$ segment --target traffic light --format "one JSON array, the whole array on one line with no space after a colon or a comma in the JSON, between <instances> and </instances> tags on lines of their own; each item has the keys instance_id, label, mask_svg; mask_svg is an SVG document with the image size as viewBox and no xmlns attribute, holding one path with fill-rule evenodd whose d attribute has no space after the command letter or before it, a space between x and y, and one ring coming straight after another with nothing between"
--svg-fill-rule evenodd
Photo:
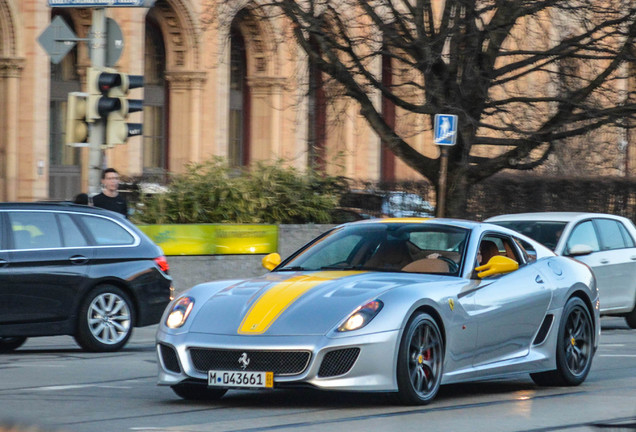
<instances>
[{"instance_id":1,"label":"traffic light","mask_svg":"<svg viewBox=\"0 0 636 432\"><path fill-rule=\"evenodd\" d=\"M124 98L120 98L120 106L119 110L112 112L108 115L106 126L106 147L112 147L117 144L124 144L129 136L137 136L142 134L142 123L127 123L126 118L128 113L142 110L142 100L128 100Z\"/></svg>"},{"instance_id":2,"label":"traffic light","mask_svg":"<svg viewBox=\"0 0 636 432\"><path fill-rule=\"evenodd\" d=\"M129 113L143 110L143 100L126 98L130 89L143 87L143 76L133 75L118 72L112 69L88 68L88 86L89 90L87 114L87 121L91 122L98 121L106 121L106 146L111 147L117 144L124 144L129 136L142 135L142 125L138 123L127 123L126 121Z\"/></svg>"},{"instance_id":3,"label":"traffic light","mask_svg":"<svg viewBox=\"0 0 636 432\"><path fill-rule=\"evenodd\" d=\"M88 93L78 92L69 92L67 99L66 115L65 124L65 144L73 146L79 146L88 141L88 126L86 121Z\"/></svg>"}]
</instances>

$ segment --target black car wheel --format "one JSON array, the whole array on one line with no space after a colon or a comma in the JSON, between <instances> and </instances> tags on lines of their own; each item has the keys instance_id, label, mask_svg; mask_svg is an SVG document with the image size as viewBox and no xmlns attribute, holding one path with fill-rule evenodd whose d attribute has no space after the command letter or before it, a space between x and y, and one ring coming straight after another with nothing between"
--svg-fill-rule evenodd
<instances>
[{"instance_id":1,"label":"black car wheel","mask_svg":"<svg viewBox=\"0 0 636 432\"><path fill-rule=\"evenodd\" d=\"M409 320L402 338L398 355L397 373L398 389L398 398L401 403L412 405L422 405L430 403L438 392L442 375L444 352L444 342L438 326L434 319L426 313L417 313Z\"/></svg>"},{"instance_id":2,"label":"black car wheel","mask_svg":"<svg viewBox=\"0 0 636 432\"><path fill-rule=\"evenodd\" d=\"M573 386L581 384L587 376L591 367L594 350L594 330L592 320L585 304L581 299L575 297L568 300L564 308L559 330L556 351L556 358L557 370L531 374L531 377L535 383L545 386L558 386L562 385Z\"/></svg>"},{"instance_id":3,"label":"black car wheel","mask_svg":"<svg viewBox=\"0 0 636 432\"><path fill-rule=\"evenodd\" d=\"M26 342L27 338L25 337L0 337L0 353L7 353L12 351L20 347Z\"/></svg>"},{"instance_id":4,"label":"black car wheel","mask_svg":"<svg viewBox=\"0 0 636 432\"><path fill-rule=\"evenodd\" d=\"M77 332L75 338L78 344L88 351L103 352L117 351L126 344L132 333L134 318L134 311L131 300L125 292L119 288L111 285L101 285L89 293L80 308Z\"/></svg>"},{"instance_id":5,"label":"black car wheel","mask_svg":"<svg viewBox=\"0 0 636 432\"><path fill-rule=\"evenodd\" d=\"M212 389L203 384L183 383L171 386L171 388L175 394L184 399L189 400L216 400L221 398L227 391L226 389Z\"/></svg>"},{"instance_id":6,"label":"black car wheel","mask_svg":"<svg viewBox=\"0 0 636 432\"><path fill-rule=\"evenodd\" d=\"M633 310L625 316L625 319L628 325L631 329L636 329L636 305Z\"/></svg>"}]
</instances>

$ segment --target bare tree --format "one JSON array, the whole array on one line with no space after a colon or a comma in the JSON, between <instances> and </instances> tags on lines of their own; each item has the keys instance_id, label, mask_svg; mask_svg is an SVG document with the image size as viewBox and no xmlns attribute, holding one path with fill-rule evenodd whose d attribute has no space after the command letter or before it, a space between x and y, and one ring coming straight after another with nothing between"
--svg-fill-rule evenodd
<instances>
[{"instance_id":1,"label":"bare tree","mask_svg":"<svg viewBox=\"0 0 636 432\"><path fill-rule=\"evenodd\" d=\"M544 163L557 146L567 145L568 140L602 130L624 130L633 126L636 118L636 96L633 79L636 50L636 4L631 0L284 0L261 0L257 5L284 15L291 22L290 31L314 64L360 106L360 112L385 144L393 153L439 188L440 158L424 156L408 142L414 125L420 128L417 132L430 131L433 116L438 113L457 114L459 127L457 144L449 149L446 197L446 215L462 215L469 185L479 182L503 170L530 170ZM401 115L409 118L409 129L392 126L383 116L379 97L391 103ZM378 58L390 59L392 80L382 80ZM217 0L230 5L232 0Z\"/></svg>"}]
</instances>

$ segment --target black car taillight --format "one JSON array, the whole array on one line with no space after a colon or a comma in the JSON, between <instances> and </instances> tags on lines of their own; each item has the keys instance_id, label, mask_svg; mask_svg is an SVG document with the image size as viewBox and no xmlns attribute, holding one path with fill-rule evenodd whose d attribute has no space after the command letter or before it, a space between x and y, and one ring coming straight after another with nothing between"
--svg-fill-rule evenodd
<instances>
[{"instance_id":1,"label":"black car taillight","mask_svg":"<svg viewBox=\"0 0 636 432\"><path fill-rule=\"evenodd\" d=\"M165 256L160 256L154 259L155 262L163 272L167 274L169 270L169 265Z\"/></svg>"}]
</instances>

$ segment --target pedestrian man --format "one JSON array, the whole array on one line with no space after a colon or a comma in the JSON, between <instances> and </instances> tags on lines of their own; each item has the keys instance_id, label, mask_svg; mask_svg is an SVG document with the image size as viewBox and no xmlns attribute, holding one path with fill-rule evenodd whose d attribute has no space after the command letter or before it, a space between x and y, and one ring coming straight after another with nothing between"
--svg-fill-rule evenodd
<instances>
[{"instance_id":1,"label":"pedestrian man","mask_svg":"<svg viewBox=\"0 0 636 432\"><path fill-rule=\"evenodd\" d=\"M94 196L92 200L94 206L117 212L128 218L128 207L125 197L118 191L120 177L118 172L113 168L107 168L102 173L102 192L99 194Z\"/></svg>"}]
</instances>

